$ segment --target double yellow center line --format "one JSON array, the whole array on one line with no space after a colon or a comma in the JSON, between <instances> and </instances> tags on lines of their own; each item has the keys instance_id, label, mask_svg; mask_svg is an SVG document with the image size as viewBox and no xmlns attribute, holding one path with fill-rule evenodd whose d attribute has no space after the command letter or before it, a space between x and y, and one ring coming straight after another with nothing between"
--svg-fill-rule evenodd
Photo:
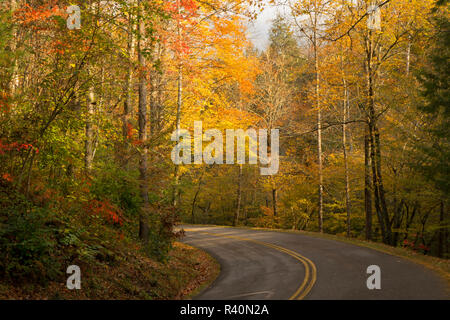
<instances>
[{"instance_id":1,"label":"double yellow center line","mask_svg":"<svg viewBox=\"0 0 450 320\"><path fill-rule=\"evenodd\" d=\"M195 232L214 236L227 238L255 243L261 245L272 248L276 250L287 254L291 256L302 263L305 269L305 277L301 285L296 291L288 300L300 300L304 299L311 290L315 283L317 278L317 272L315 264L309 259L303 256L298 253L288 249L269 243L257 240L235 236L196 230L194 229L185 229L185 231Z\"/></svg>"}]
</instances>

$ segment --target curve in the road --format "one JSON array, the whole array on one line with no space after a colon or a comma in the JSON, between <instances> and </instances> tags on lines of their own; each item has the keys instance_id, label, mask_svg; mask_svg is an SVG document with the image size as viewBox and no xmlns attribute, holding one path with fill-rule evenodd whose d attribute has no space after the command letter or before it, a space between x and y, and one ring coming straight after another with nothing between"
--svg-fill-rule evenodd
<instances>
[{"instance_id":1,"label":"curve in the road","mask_svg":"<svg viewBox=\"0 0 450 320\"><path fill-rule=\"evenodd\" d=\"M205 250L217 259L221 266L221 271L217 279L207 288L193 299L276 299L334 299L357 300L363 299L402 300L432 299L449 300L449 291L446 281L425 267L402 258L364 247L303 234L226 227L189 225L184 227L186 235L183 241ZM368 266L379 265L381 272L381 290L371 290L368 286Z\"/></svg>"},{"instance_id":2,"label":"curve in the road","mask_svg":"<svg viewBox=\"0 0 450 320\"><path fill-rule=\"evenodd\" d=\"M185 229L185 231L195 232L212 236L234 239L242 241L252 242L260 245L275 249L275 250L286 253L302 263L305 269L305 276L303 282L293 295L288 300L300 300L304 298L310 292L316 281L317 277L317 270L315 264L309 259L293 251L283 247L275 245L265 242L247 238L222 234L200 231L193 229Z\"/></svg>"}]
</instances>

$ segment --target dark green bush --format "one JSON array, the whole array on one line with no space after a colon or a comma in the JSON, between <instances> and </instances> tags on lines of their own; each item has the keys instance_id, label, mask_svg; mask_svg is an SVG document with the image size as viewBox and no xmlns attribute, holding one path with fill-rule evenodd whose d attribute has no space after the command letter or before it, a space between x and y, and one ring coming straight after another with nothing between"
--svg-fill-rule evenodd
<instances>
[{"instance_id":1,"label":"dark green bush","mask_svg":"<svg viewBox=\"0 0 450 320\"><path fill-rule=\"evenodd\" d=\"M136 217L141 207L141 203L142 203L139 190L139 183L137 177L137 172L133 172L124 170L112 165L101 171L93 181L92 185L90 188L91 195L100 200L108 199L121 208L127 217Z\"/></svg>"},{"instance_id":2,"label":"dark green bush","mask_svg":"<svg viewBox=\"0 0 450 320\"><path fill-rule=\"evenodd\" d=\"M0 197L0 276L6 278L17 280L33 280L39 282L43 282L56 277L61 273L61 267L56 255L57 245L58 227L54 224L55 218L51 210L34 206L19 194L12 191L6 192L2 190Z\"/></svg>"}]
</instances>

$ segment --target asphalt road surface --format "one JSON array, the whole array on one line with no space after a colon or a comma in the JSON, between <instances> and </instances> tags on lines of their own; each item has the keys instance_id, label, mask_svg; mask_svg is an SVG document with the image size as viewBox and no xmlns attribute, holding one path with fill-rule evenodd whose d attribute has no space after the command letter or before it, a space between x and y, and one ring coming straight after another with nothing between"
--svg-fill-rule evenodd
<instances>
[{"instance_id":1,"label":"asphalt road surface","mask_svg":"<svg viewBox=\"0 0 450 320\"><path fill-rule=\"evenodd\" d=\"M450 299L448 287L445 281L432 271L422 266L401 258L366 248L341 242L292 233L223 227L211 227L183 225L186 235L183 242L202 249L212 255L221 264L221 272L217 279L193 299L217 300L312 299L408 299ZM381 273L381 289L368 289L367 280L370 276L367 272L367 268L372 265L380 266Z\"/></svg>"}]
</instances>

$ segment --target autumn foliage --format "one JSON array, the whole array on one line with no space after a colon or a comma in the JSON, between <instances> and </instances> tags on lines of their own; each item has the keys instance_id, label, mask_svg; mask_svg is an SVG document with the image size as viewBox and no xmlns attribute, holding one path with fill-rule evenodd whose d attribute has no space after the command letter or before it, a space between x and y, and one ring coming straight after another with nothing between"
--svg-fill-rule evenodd
<instances>
[{"instance_id":1,"label":"autumn foliage","mask_svg":"<svg viewBox=\"0 0 450 320\"><path fill-rule=\"evenodd\" d=\"M446 29L448 25L448 5L436 7L435 0L392 0L381 8L381 29L367 28L368 1L290 1L291 7L272 21L267 44L255 44L248 27L266 2L254 0L81 1L82 27L78 30L67 30L65 9L73 3L65 0L2 1L0 10L0 281L60 281L68 264L109 267L124 261L129 251L164 261L170 258L174 243L181 235L175 228L181 222L251 226L324 232L404 247L425 254L448 257L449 240L448 193L448 90ZM257 165L174 165L171 159L172 133L177 129L193 131L194 121L203 121L203 129L280 129L280 171L275 176L260 176Z\"/></svg>"}]
</instances>

